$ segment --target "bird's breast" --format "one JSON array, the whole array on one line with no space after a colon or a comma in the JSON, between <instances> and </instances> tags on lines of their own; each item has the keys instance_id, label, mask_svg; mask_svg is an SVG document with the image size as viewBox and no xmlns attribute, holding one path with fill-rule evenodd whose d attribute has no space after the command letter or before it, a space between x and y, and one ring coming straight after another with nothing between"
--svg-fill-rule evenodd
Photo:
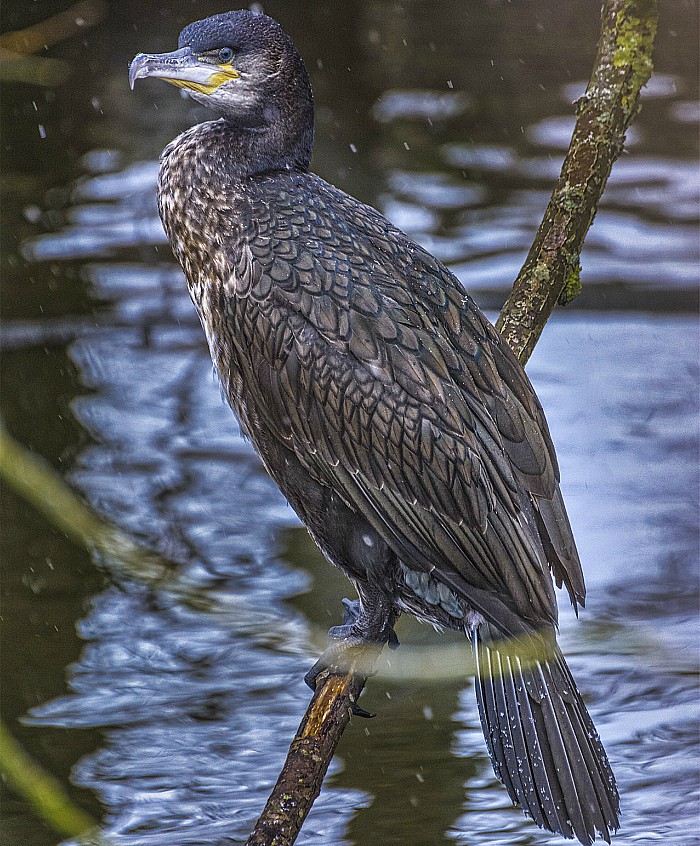
<instances>
[{"instance_id":1,"label":"bird's breast","mask_svg":"<svg viewBox=\"0 0 700 846\"><path fill-rule=\"evenodd\" d=\"M239 217L242 200L241 187L227 170L220 154L218 121L196 126L182 134L167 146L161 157L158 185L158 203L160 216L173 253L184 271L192 298L199 309L205 290L221 285L230 272L230 256L240 235Z\"/></svg>"}]
</instances>

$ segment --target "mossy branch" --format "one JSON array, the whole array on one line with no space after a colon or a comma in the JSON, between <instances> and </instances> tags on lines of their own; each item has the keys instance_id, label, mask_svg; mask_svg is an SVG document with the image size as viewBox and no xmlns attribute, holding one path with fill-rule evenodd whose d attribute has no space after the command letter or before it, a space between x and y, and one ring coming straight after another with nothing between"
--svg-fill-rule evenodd
<instances>
[{"instance_id":1,"label":"mossy branch","mask_svg":"<svg viewBox=\"0 0 700 846\"><path fill-rule=\"evenodd\" d=\"M595 64L586 92L577 103L577 120L566 158L543 219L528 256L504 305L496 325L523 365L528 359L556 303L566 304L580 292L580 253L613 164L622 151L626 132L638 109L640 92L652 73L652 53L658 18L657 0L605 0L602 9L602 24Z\"/></svg>"},{"instance_id":2,"label":"mossy branch","mask_svg":"<svg viewBox=\"0 0 700 846\"><path fill-rule=\"evenodd\" d=\"M73 69L69 63L60 59L35 55L60 42L81 33L101 22L109 12L106 0L81 0L69 8L22 30L3 33L0 37L0 82L20 82L54 88L66 81Z\"/></svg>"},{"instance_id":3,"label":"mossy branch","mask_svg":"<svg viewBox=\"0 0 700 846\"><path fill-rule=\"evenodd\" d=\"M602 7L601 31L594 68L585 95L577 102L577 121L563 168L531 249L496 324L524 366L557 302L566 303L580 293L580 252L614 162L623 149L625 134L638 109L640 91L652 73L652 53L658 18L657 0L605 0ZM332 756L369 673L366 665L359 674L349 671L319 677L315 691L287 757L283 770L246 846L292 846L318 792ZM370 666L376 661L380 648L371 651Z\"/></svg>"},{"instance_id":4,"label":"mossy branch","mask_svg":"<svg viewBox=\"0 0 700 846\"><path fill-rule=\"evenodd\" d=\"M102 562L113 575L121 575L151 584L162 584L168 573L168 563L156 554L144 548L129 535L98 515L69 488L59 474L44 460L21 446L9 433L0 418L0 477L20 494L69 538L76 543L91 551L97 560Z\"/></svg>"}]
</instances>

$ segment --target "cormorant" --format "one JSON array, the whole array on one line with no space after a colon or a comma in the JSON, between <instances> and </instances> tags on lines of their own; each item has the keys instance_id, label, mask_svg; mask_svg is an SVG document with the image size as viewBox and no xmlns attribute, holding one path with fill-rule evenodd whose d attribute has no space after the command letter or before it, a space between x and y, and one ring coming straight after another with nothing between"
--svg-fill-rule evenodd
<instances>
[{"instance_id":1,"label":"cormorant","mask_svg":"<svg viewBox=\"0 0 700 846\"><path fill-rule=\"evenodd\" d=\"M130 66L130 80L160 76L218 113L219 119L194 126L170 143L162 153L158 190L159 211L172 249L182 267L227 398L266 467L326 557L350 578L360 599L348 605L344 625L331 630L332 644L309 678L344 647L368 640L395 643L394 624L401 612L465 633L473 642L477 663L476 691L483 730L495 772L511 796L540 826L590 844L598 832L607 841L618 826L619 798L608 759L556 641L557 612L553 581L565 586L575 608L585 602L583 575L560 490L557 461L542 408L521 365L457 280L442 264L377 212L309 172L313 135L313 97L303 60L279 24L265 15L239 10L190 24L181 32L177 51L158 55L138 54Z\"/></svg>"}]
</instances>

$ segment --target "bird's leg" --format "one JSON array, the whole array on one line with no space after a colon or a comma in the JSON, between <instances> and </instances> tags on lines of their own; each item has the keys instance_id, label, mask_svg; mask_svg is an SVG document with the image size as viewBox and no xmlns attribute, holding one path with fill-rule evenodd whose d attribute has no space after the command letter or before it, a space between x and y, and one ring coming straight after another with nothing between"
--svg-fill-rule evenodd
<instances>
[{"instance_id":1,"label":"bird's leg","mask_svg":"<svg viewBox=\"0 0 700 846\"><path fill-rule=\"evenodd\" d=\"M332 627L329 631L329 645L305 677L305 683L314 690L317 678L322 671L335 667L342 671L350 662L349 650L370 643L387 644L392 648L398 648L399 642L393 627L398 617L398 613L391 602L381 594L363 594L359 600L343 599L344 611L343 625Z\"/></svg>"},{"instance_id":2,"label":"bird's leg","mask_svg":"<svg viewBox=\"0 0 700 846\"><path fill-rule=\"evenodd\" d=\"M341 641L356 634L358 626L361 630L363 624L362 613L362 605L360 600L351 600L345 597L342 601L344 609L343 625L331 627L328 632L329 639ZM388 636L386 640L379 638L379 642L386 642L390 649L397 649L400 645L396 634L392 626L388 630ZM375 640L371 636L365 640Z\"/></svg>"}]
</instances>

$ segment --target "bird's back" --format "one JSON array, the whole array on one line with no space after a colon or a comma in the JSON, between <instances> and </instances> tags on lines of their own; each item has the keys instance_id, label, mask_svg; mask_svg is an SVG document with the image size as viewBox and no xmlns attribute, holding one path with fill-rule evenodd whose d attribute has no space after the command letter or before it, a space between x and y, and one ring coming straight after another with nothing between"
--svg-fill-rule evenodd
<instances>
[{"instance_id":1,"label":"bird's back","mask_svg":"<svg viewBox=\"0 0 700 846\"><path fill-rule=\"evenodd\" d=\"M244 426L262 453L259 435L278 439L319 483L343 491L347 504L375 525L403 561L420 572L435 570L451 589L509 634L555 622L557 613L549 568L577 602L584 598L583 578L559 491L556 459L542 410L527 377L504 342L447 269L374 210L310 173L280 171L241 180L222 154L222 123L212 123L191 129L165 151L161 172L160 207L171 242L184 268L224 386ZM185 170L191 175L185 197L180 177Z\"/></svg>"}]
</instances>

